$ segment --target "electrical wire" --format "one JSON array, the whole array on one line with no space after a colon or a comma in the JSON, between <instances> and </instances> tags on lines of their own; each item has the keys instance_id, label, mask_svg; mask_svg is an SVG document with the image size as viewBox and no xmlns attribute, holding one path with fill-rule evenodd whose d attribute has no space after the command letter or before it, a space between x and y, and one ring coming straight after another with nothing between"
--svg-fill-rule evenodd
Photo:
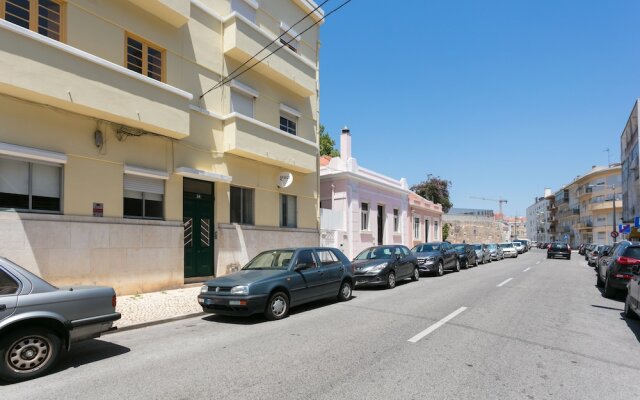
<instances>
[{"instance_id":1,"label":"electrical wire","mask_svg":"<svg viewBox=\"0 0 640 400\"><path fill-rule=\"evenodd\" d=\"M284 32L274 39L251 57L231 72L217 84L202 94L199 98L202 99L205 95L214 90L226 84L227 79L241 68L257 57L261 53L275 43L284 36L290 32L293 28L311 15L319 9L330 0L325 0L319 5L304 16Z\"/></svg>"},{"instance_id":2,"label":"electrical wire","mask_svg":"<svg viewBox=\"0 0 640 400\"><path fill-rule=\"evenodd\" d=\"M239 73L233 76L230 74L220 82L200 96L200 98L212 91L226 84L247 72L274 54L284 47L287 47L292 41L296 39L319 23L323 21L328 17L342 8L353 0L346 0L339 6L332 10L326 14L321 18L310 26L298 34L290 40L282 44L277 48L273 51L262 58L255 63ZM288 32L288 31L279 36L281 37ZM275 40L270 43L271 44L275 42ZM264 50L263 48L259 53ZM239 66L236 70L240 68Z\"/></svg>"}]
</instances>

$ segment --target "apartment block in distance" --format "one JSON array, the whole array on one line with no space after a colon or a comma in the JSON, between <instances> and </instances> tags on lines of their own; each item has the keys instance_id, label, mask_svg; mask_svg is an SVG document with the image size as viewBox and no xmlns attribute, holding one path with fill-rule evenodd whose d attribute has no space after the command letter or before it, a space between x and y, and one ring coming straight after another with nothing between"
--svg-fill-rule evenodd
<instances>
[{"instance_id":1,"label":"apartment block in distance","mask_svg":"<svg viewBox=\"0 0 640 400\"><path fill-rule=\"evenodd\" d=\"M319 244L318 175L318 60L319 28L323 13L312 0L64 0L0 0L0 247L0 253L58 285L101 284L114 286L120 294L159 290L234 272L259 252L276 247ZM263 55L283 46L263 63L219 86L220 82L271 41L275 41ZM291 25L310 13L303 23L290 30ZM315 26L298 37L298 33L317 22Z\"/></svg>"},{"instance_id":2,"label":"apartment block in distance","mask_svg":"<svg viewBox=\"0 0 640 400\"><path fill-rule=\"evenodd\" d=\"M640 175L638 130L640 119L639 115L640 99L635 101L633 108L620 138L622 167L621 176L623 207L622 218L625 223L629 223L633 226L636 217L640 216ZM630 237L637 241L640 237L639 228L633 227Z\"/></svg>"}]
</instances>

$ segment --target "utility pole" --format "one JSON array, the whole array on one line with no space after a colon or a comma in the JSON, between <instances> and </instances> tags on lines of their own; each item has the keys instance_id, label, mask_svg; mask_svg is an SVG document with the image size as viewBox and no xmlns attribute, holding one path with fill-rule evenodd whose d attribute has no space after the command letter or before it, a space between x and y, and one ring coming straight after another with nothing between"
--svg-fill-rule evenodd
<instances>
[{"instance_id":1,"label":"utility pole","mask_svg":"<svg viewBox=\"0 0 640 400\"><path fill-rule=\"evenodd\" d=\"M608 147L603 151L606 152L607 152L608 160L607 166L609 167L611 166L610 159L610 149Z\"/></svg>"}]
</instances>

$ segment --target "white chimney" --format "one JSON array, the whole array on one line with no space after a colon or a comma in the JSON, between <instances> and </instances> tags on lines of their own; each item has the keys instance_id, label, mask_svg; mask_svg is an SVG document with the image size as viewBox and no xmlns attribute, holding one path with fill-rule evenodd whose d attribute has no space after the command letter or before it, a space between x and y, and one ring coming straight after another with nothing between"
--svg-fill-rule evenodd
<instances>
[{"instance_id":1,"label":"white chimney","mask_svg":"<svg viewBox=\"0 0 640 400\"><path fill-rule=\"evenodd\" d=\"M341 130L340 143L340 156L344 161L348 161L352 157L351 148L351 136L349 128L346 126Z\"/></svg>"},{"instance_id":2,"label":"white chimney","mask_svg":"<svg viewBox=\"0 0 640 400\"><path fill-rule=\"evenodd\" d=\"M552 195L551 189L549 188L545 188L544 191L544 197L546 198Z\"/></svg>"}]
</instances>

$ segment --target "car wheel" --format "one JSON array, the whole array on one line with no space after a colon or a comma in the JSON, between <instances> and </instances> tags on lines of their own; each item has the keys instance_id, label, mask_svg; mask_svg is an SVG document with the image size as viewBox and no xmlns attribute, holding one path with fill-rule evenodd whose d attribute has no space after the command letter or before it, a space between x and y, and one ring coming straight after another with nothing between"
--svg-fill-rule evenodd
<instances>
[{"instance_id":1,"label":"car wheel","mask_svg":"<svg viewBox=\"0 0 640 400\"><path fill-rule=\"evenodd\" d=\"M394 271L390 271L387 276L386 288L391 289L395 288L396 284L396 276Z\"/></svg>"},{"instance_id":2,"label":"car wheel","mask_svg":"<svg viewBox=\"0 0 640 400\"><path fill-rule=\"evenodd\" d=\"M477 257L475 258L475 262L474 266L477 267L478 267L479 263Z\"/></svg>"},{"instance_id":3,"label":"car wheel","mask_svg":"<svg viewBox=\"0 0 640 400\"><path fill-rule=\"evenodd\" d=\"M437 270L436 275L439 276L443 276L444 274L444 269L443 262L441 261L439 261L437 265Z\"/></svg>"},{"instance_id":4,"label":"car wheel","mask_svg":"<svg viewBox=\"0 0 640 400\"><path fill-rule=\"evenodd\" d=\"M352 293L352 286L351 282L347 281L342 282L342 283L337 297L339 301L347 301L351 299Z\"/></svg>"},{"instance_id":5,"label":"car wheel","mask_svg":"<svg viewBox=\"0 0 640 400\"><path fill-rule=\"evenodd\" d=\"M279 320L284 318L288 316L289 310L289 298L285 293L281 292L275 292L270 298L267 304L265 312L265 317L269 320Z\"/></svg>"},{"instance_id":6,"label":"car wheel","mask_svg":"<svg viewBox=\"0 0 640 400\"><path fill-rule=\"evenodd\" d=\"M456 259L456 262L454 270L456 272L460 272L460 264L459 260Z\"/></svg>"},{"instance_id":7,"label":"car wheel","mask_svg":"<svg viewBox=\"0 0 640 400\"><path fill-rule=\"evenodd\" d=\"M0 354L2 358L0 365L0 378L6 381L13 382L18 382L34 378L45 374L52 369L58 360L62 349L60 337L52 331L42 328L32 327L34 328L25 328L10 332L0 341Z\"/></svg>"},{"instance_id":8,"label":"car wheel","mask_svg":"<svg viewBox=\"0 0 640 400\"><path fill-rule=\"evenodd\" d=\"M630 296L628 293L625 299L624 314L625 318L632 319L637 319L638 317L636 313L632 310L631 311L630 300Z\"/></svg>"},{"instance_id":9,"label":"car wheel","mask_svg":"<svg viewBox=\"0 0 640 400\"><path fill-rule=\"evenodd\" d=\"M412 281L418 281L420 277L420 273L418 268L416 267L414 267L413 273L412 278L411 276Z\"/></svg>"},{"instance_id":10,"label":"car wheel","mask_svg":"<svg viewBox=\"0 0 640 400\"><path fill-rule=\"evenodd\" d=\"M604 296L607 298L614 298L617 292L615 289L610 286L609 278L608 275L604 283Z\"/></svg>"}]
</instances>

